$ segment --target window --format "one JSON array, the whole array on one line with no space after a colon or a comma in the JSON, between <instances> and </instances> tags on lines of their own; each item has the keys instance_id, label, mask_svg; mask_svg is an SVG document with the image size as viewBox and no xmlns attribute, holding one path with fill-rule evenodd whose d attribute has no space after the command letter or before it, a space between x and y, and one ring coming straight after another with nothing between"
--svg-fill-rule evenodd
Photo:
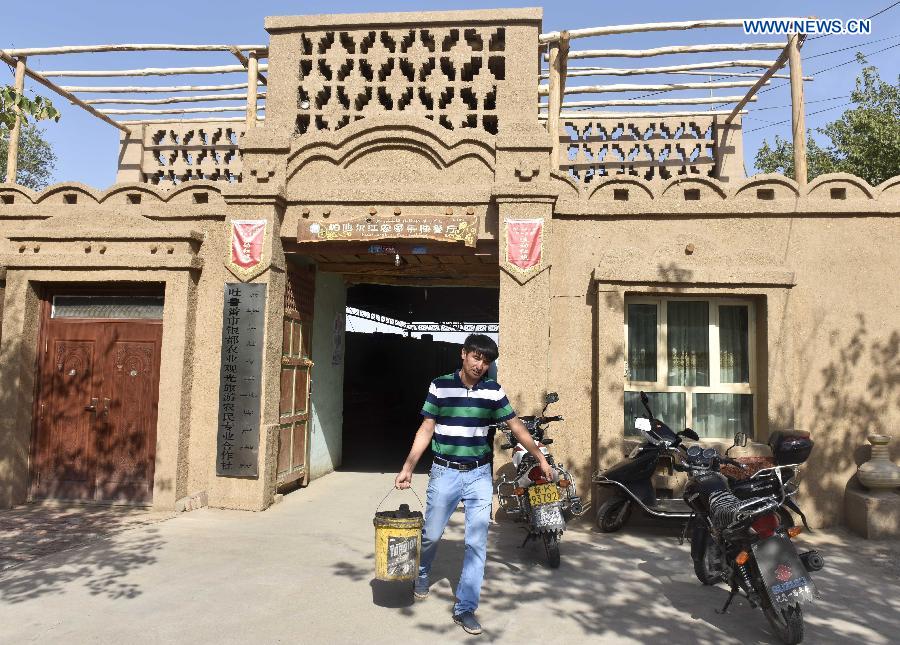
<instances>
[{"instance_id":1,"label":"window","mask_svg":"<svg viewBox=\"0 0 900 645\"><path fill-rule=\"evenodd\" d=\"M624 412L626 435L636 435L633 418L644 415L639 392L646 391L653 414L675 430L691 427L703 438L729 438L741 431L753 436L754 423L753 402L755 377L753 368L754 356L755 314L753 302L721 299L628 297L626 301L625 334L626 347Z\"/></svg>"}]
</instances>

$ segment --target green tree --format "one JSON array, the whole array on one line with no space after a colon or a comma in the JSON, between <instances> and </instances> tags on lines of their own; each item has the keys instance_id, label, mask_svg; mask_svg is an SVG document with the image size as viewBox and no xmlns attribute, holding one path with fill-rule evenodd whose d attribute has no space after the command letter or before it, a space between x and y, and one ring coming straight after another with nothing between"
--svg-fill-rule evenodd
<instances>
[{"instance_id":1,"label":"green tree","mask_svg":"<svg viewBox=\"0 0 900 645\"><path fill-rule=\"evenodd\" d=\"M27 123L21 128L18 156L18 164L16 182L20 185L36 190L42 189L50 183L57 158L50 144L44 139L42 130L33 124ZM9 143L10 130L0 127L0 180L6 177L7 169L7 154Z\"/></svg>"},{"instance_id":2,"label":"green tree","mask_svg":"<svg viewBox=\"0 0 900 645\"><path fill-rule=\"evenodd\" d=\"M31 99L17 92L13 86L0 86L0 180L5 180L7 172L7 155L11 132L15 123L17 112L22 115L22 126L20 132L16 183L37 190L46 186L50 181L56 158L49 143L44 139L42 131L35 127L29 120L59 120L60 115L50 100L40 96Z\"/></svg>"},{"instance_id":3,"label":"green tree","mask_svg":"<svg viewBox=\"0 0 900 645\"><path fill-rule=\"evenodd\" d=\"M50 100L40 96L30 99L23 94L19 94L11 85L0 86L0 129L12 130L15 122L17 107L23 117L23 121L27 122L30 117L36 120L51 119L58 122L60 116Z\"/></svg>"},{"instance_id":4,"label":"green tree","mask_svg":"<svg viewBox=\"0 0 900 645\"><path fill-rule=\"evenodd\" d=\"M845 111L840 118L815 131L831 140L829 146L822 147L807 133L807 160L810 179L821 174L832 172L846 172L859 176L874 186L900 173L900 76L896 85L883 81L874 66L867 66L864 57L858 53L857 58L863 66L850 99L856 106ZM776 136L772 146L765 140L756 155L755 167L762 172L779 172L794 178L793 143Z\"/></svg>"}]
</instances>

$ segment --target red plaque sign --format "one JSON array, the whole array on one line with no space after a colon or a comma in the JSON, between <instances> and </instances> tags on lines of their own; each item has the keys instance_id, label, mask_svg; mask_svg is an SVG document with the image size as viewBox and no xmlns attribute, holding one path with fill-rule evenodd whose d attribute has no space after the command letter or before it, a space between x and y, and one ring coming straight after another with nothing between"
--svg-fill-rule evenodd
<instances>
[{"instance_id":1,"label":"red plaque sign","mask_svg":"<svg viewBox=\"0 0 900 645\"><path fill-rule=\"evenodd\" d=\"M261 262L265 237L266 220L233 220L231 230L231 240L230 263L235 271L245 273L252 271Z\"/></svg>"},{"instance_id":2,"label":"red plaque sign","mask_svg":"<svg viewBox=\"0 0 900 645\"><path fill-rule=\"evenodd\" d=\"M509 265L523 272L529 272L540 267L542 259L542 247L543 219L529 219L525 220L506 220L506 260Z\"/></svg>"}]
</instances>

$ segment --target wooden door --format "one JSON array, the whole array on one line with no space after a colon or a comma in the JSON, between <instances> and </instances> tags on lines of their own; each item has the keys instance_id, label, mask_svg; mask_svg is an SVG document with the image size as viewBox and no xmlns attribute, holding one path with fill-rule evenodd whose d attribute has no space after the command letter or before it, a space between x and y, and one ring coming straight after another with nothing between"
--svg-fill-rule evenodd
<instances>
[{"instance_id":1,"label":"wooden door","mask_svg":"<svg viewBox=\"0 0 900 645\"><path fill-rule=\"evenodd\" d=\"M295 268L288 275L285 296L280 384L279 437L276 477L276 485L282 486L301 480L308 481L308 469L311 375L313 364L311 357L311 347L315 282L315 266Z\"/></svg>"},{"instance_id":2,"label":"wooden door","mask_svg":"<svg viewBox=\"0 0 900 645\"><path fill-rule=\"evenodd\" d=\"M110 315L130 315L137 309L127 303L141 302L142 297L114 296L125 300L112 300L108 297L76 296L92 303L82 307L84 315L55 317L51 297L44 309L38 375L38 392L35 422L31 491L32 497L82 501L115 502L146 504L152 501L162 320L131 319L127 320L104 317Z\"/></svg>"}]
</instances>

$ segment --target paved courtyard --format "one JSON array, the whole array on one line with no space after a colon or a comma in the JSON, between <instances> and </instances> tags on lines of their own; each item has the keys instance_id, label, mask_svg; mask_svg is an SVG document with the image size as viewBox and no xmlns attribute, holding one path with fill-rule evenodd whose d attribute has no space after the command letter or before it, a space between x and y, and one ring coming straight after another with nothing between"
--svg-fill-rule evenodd
<instances>
[{"instance_id":1,"label":"paved courtyard","mask_svg":"<svg viewBox=\"0 0 900 645\"><path fill-rule=\"evenodd\" d=\"M71 509L26 508L0 514L0 610L0 643L132 643L371 643L475 641L450 622L452 595L462 557L462 513L457 513L446 534L435 566L433 592L427 600L413 604L409 586L374 582L372 512L392 484L393 474L340 472L318 480L262 514L204 509L170 518L110 509L106 521L96 509L92 520L72 518ZM677 528L636 527L613 536L596 533L586 520L564 535L561 566L557 571L546 568L540 546L519 547L523 531L511 524L493 526L480 617L485 627L484 642L709 643L774 643L762 613L737 600L728 615L716 614L727 594L726 588L704 588L693 578L688 545L677 544ZM895 542L864 541L838 529L803 537L825 555L828 568L815 576L823 598L806 610L807 643L893 643L900 632L900 546ZM390 496L385 508L415 499L407 493ZM87 526L78 539L53 536ZM422 496L427 477L417 474L413 485Z\"/></svg>"}]
</instances>

